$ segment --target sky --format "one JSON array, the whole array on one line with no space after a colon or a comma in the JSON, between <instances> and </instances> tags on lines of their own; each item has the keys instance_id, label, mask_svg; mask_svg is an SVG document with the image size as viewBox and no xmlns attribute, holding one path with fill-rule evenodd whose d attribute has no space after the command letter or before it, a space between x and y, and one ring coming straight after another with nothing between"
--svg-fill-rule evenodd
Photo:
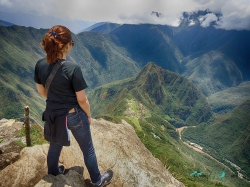
<instances>
[{"instance_id":1,"label":"sky","mask_svg":"<svg viewBox=\"0 0 250 187\"><path fill-rule=\"evenodd\" d=\"M211 11L199 19L202 27L206 27L210 26L211 22L214 22L216 28L230 30L250 30L250 0L0 0L0 20L7 21L18 25L31 26L37 28L49 28L56 24L61 24L66 26L76 33L93 24L99 22L109 22L122 24L126 23L131 24L149 23L154 24L159 24L175 26L179 25L183 12L191 13L196 11L209 9ZM190 20L190 27L195 23ZM151 12L159 12L158 16ZM217 17L219 13L221 16Z\"/></svg>"}]
</instances>

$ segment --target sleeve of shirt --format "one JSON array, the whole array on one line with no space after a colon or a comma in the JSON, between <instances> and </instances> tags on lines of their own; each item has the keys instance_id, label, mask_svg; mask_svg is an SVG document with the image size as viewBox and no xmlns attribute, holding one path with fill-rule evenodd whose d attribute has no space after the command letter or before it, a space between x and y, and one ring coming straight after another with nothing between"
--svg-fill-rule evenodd
<instances>
[{"instance_id":1,"label":"sleeve of shirt","mask_svg":"<svg viewBox=\"0 0 250 187\"><path fill-rule=\"evenodd\" d=\"M38 62L35 67L34 77L34 81L38 84L42 84L41 81L38 76L39 69L38 66Z\"/></svg>"},{"instance_id":2,"label":"sleeve of shirt","mask_svg":"<svg viewBox=\"0 0 250 187\"><path fill-rule=\"evenodd\" d=\"M84 78L83 77L82 72L79 66L76 66L76 67L73 74L72 79L72 83L74 91L77 92L85 89L86 87L87 89L87 85Z\"/></svg>"}]
</instances>

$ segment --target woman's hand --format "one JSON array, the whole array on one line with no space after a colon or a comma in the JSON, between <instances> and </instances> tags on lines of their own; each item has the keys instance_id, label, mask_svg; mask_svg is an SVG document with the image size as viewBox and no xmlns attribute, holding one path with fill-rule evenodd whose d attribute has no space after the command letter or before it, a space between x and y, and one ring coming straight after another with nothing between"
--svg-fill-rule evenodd
<instances>
[{"instance_id":1,"label":"woman's hand","mask_svg":"<svg viewBox=\"0 0 250 187\"><path fill-rule=\"evenodd\" d=\"M89 123L90 125L92 121L91 116L89 102L87 98L86 94L84 90L83 90L76 92L76 94L77 100L82 110L84 111L87 116Z\"/></svg>"},{"instance_id":2,"label":"woman's hand","mask_svg":"<svg viewBox=\"0 0 250 187\"><path fill-rule=\"evenodd\" d=\"M92 123L92 118L88 116L89 125L90 124Z\"/></svg>"}]
</instances>

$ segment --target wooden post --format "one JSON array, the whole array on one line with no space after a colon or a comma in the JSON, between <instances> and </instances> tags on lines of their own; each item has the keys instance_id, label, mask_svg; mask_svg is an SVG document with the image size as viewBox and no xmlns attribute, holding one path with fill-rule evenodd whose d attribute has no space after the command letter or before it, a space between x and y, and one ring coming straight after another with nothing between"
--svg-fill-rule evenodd
<instances>
[{"instance_id":1,"label":"wooden post","mask_svg":"<svg viewBox=\"0 0 250 187\"><path fill-rule=\"evenodd\" d=\"M25 128L26 142L27 147L31 147L30 131L30 126L29 122L30 124L29 115L29 107L27 106L24 107L25 113L25 117L24 122Z\"/></svg>"}]
</instances>

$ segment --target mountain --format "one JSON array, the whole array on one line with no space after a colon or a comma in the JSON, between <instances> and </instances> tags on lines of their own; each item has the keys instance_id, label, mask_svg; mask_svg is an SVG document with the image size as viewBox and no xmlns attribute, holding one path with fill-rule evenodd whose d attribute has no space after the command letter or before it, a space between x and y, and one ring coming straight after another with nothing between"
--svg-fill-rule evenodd
<instances>
[{"instance_id":1,"label":"mountain","mask_svg":"<svg viewBox=\"0 0 250 187\"><path fill-rule=\"evenodd\" d=\"M225 55L220 52L216 51L212 51L191 60L185 65L186 70L182 75L186 77L196 85L206 96L210 96L210 95L225 89L236 86L243 82L242 72L239 69L234 62Z\"/></svg>"},{"instance_id":2,"label":"mountain","mask_svg":"<svg viewBox=\"0 0 250 187\"><path fill-rule=\"evenodd\" d=\"M210 106L213 111L214 112L218 114L224 114L231 110L232 110L237 106L244 102L250 98L250 82L248 81L249 82L244 82L239 85L235 87L231 87L227 89L217 92L213 94L208 97L208 101Z\"/></svg>"},{"instance_id":3,"label":"mountain","mask_svg":"<svg viewBox=\"0 0 250 187\"><path fill-rule=\"evenodd\" d=\"M108 22L98 22L100 23L96 23L92 25L91 26L86 28L80 32L79 33L86 31L90 31L95 28L107 23Z\"/></svg>"},{"instance_id":4,"label":"mountain","mask_svg":"<svg viewBox=\"0 0 250 187\"><path fill-rule=\"evenodd\" d=\"M92 111L93 115L106 114L122 116L132 116L130 109L143 115L138 117L146 118L155 114L162 116L162 118L166 119L175 126L178 127L186 125L197 125L204 122L205 124L212 116L212 112L203 94L187 79L177 74L161 68L153 63L148 63L136 77L122 81L96 88L90 96L89 98L92 106ZM131 108L128 106L132 105Z\"/></svg>"},{"instance_id":5,"label":"mountain","mask_svg":"<svg viewBox=\"0 0 250 187\"><path fill-rule=\"evenodd\" d=\"M140 67L144 67L148 62L155 62L159 66L165 69L175 72L179 72L181 68L181 62L183 59L183 55L180 51L178 46L173 41L171 37L172 30L170 27L157 25L142 24L138 25L131 25L123 24L112 32L111 31L110 35L117 46L121 47L129 53L129 57L138 63Z\"/></svg>"},{"instance_id":6,"label":"mountain","mask_svg":"<svg viewBox=\"0 0 250 187\"><path fill-rule=\"evenodd\" d=\"M42 49L39 44L41 39L45 32L45 30L39 30L29 27L11 26L7 27L3 26L0 26L0 48L1 46L0 55L0 95L1 99L0 104L0 118L6 117L7 118L14 118L23 117L24 109L22 108L26 105L29 105L31 109L33 118L40 119L39 115L40 116L44 108L44 101L37 93L33 79L34 75L34 70L35 62L40 58L44 57L44 53Z\"/></svg>"},{"instance_id":7,"label":"mountain","mask_svg":"<svg viewBox=\"0 0 250 187\"><path fill-rule=\"evenodd\" d=\"M133 76L138 72L140 68L137 63L130 58L127 52L110 40L109 36L96 32L82 32L74 37L76 45L74 49L70 54L70 60L74 61L79 64L82 68L83 74L88 84L91 88L115 81L124 79Z\"/></svg>"},{"instance_id":8,"label":"mountain","mask_svg":"<svg viewBox=\"0 0 250 187\"><path fill-rule=\"evenodd\" d=\"M12 24L12 23L1 20L0 21L0 26L13 26L15 24Z\"/></svg>"},{"instance_id":9,"label":"mountain","mask_svg":"<svg viewBox=\"0 0 250 187\"><path fill-rule=\"evenodd\" d=\"M99 25L97 24L93 25L93 27L88 29L90 30L88 31L92 31L99 32L105 34L107 34L115 30L116 29L120 26L120 24L110 23L100 23Z\"/></svg>"},{"instance_id":10,"label":"mountain","mask_svg":"<svg viewBox=\"0 0 250 187\"><path fill-rule=\"evenodd\" d=\"M202 27L199 25L188 26L188 23L184 22L178 27L173 29L173 40L177 45L184 56L185 56L185 60L183 60L184 65L185 64L194 59L214 51L219 54L220 54L225 58L232 61L237 67L240 71L242 75L243 81L247 81L250 77L249 73L250 65L249 63L250 55L247 50L250 44L250 31L234 31L236 30L226 31L221 29L217 29L211 26L206 28Z\"/></svg>"},{"instance_id":11,"label":"mountain","mask_svg":"<svg viewBox=\"0 0 250 187\"><path fill-rule=\"evenodd\" d=\"M249 178L250 176L250 167L249 169L250 161L250 106L250 99L242 103L238 106L231 112L225 115L219 117L212 123L208 125L203 125L198 127L185 129L183 134L183 138L196 143L200 145L205 148L208 152L216 158L218 158L223 162L228 165L230 165L230 162L241 168L239 170L236 166L234 169L242 173Z\"/></svg>"}]
</instances>

